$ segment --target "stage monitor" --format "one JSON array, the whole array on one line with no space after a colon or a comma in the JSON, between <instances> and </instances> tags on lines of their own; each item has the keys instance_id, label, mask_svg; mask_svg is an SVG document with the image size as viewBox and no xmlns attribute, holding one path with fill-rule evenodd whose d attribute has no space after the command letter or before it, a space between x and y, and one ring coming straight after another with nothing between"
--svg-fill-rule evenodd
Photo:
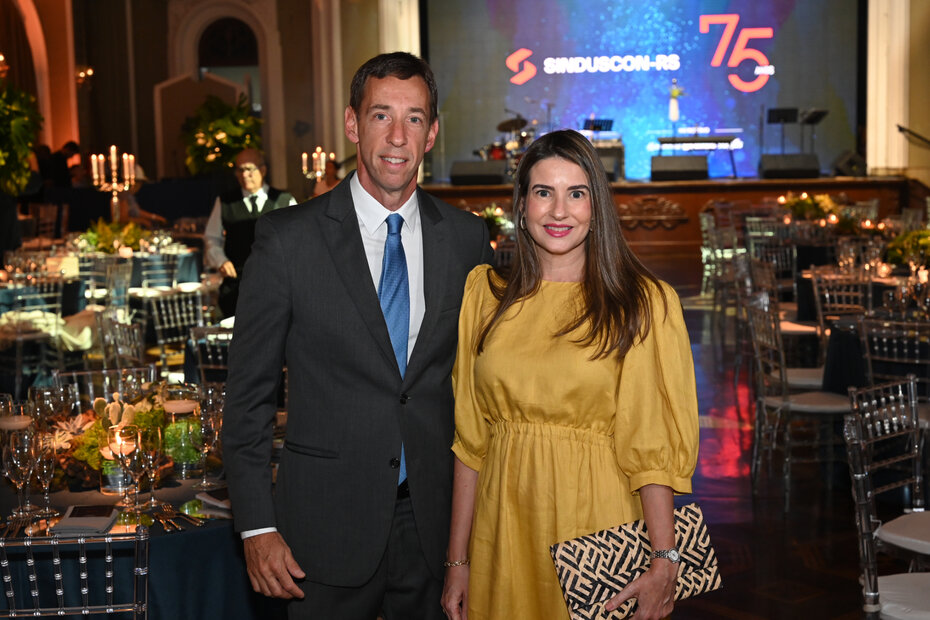
<instances>
[{"instance_id":1,"label":"stage monitor","mask_svg":"<svg viewBox=\"0 0 930 620\"><path fill-rule=\"evenodd\" d=\"M583 128L584 130L593 131L611 131L613 124L613 119L592 119L594 118L584 120Z\"/></svg>"},{"instance_id":2,"label":"stage monitor","mask_svg":"<svg viewBox=\"0 0 930 620\"><path fill-rule=\"evenodd\" d=\"M770 108L767 112L767 124L794 124L798 122L798 108Z\"/></svg>"}]
</instances>

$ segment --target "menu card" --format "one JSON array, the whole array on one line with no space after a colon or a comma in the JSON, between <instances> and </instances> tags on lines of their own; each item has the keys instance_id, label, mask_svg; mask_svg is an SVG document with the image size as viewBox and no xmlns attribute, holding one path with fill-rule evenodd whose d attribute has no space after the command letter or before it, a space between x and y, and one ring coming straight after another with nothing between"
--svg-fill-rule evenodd
<instances>
[{"instance_id":1,"label":"menu card","mask_svg":"<svg viewBox=\"0 0 930 620\"><path fill-rule=\"evenodd\" d=\"M66 536L89 535L101 535L107 533L114 523L119 513L118 509L111 505L89 505L77 506L71 505L60 521L51 528L51 533Z\"/></svg>"}]
</instances>

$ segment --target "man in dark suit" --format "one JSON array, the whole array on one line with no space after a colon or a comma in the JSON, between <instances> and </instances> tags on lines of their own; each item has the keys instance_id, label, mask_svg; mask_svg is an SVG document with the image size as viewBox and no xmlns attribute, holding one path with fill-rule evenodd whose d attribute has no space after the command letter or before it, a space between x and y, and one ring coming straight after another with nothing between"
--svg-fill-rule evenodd
<instances>
[{"instance_id":1,"label":"man in dark suit","mask_svg":"<svg viewBox=\"0 0 930 620\"><path fill-rule=\"evenodd\" d=\"M297 204L290 193L270 187L265 181L267 170L262 154L257 149L245 149L236 156L234 169L240 188L217 197L205 230L205 260L208 266L216 268L224 278L219 290L218 304L225 317L234 316L239 290L239 276L249 255L254 238L255 223L260 216L273 210Z\"/></svg>"},{"instance_id":2,"label":"man in dark suit","mask_svg":"<svg viewBox=\"0 0 930 620\"><path fill-rule=\"evenodd\" d=\"M386 620L443 618L440 601L451 501L453 401L450 377L457 338L457 322L466 276L473 267L492 259L484 221L437 200L416 186L417 169L438 131L437 94L432 71L421 59L400 52L378 56L363 65L352 80L350 104L345 111L345 134L357 145L358 169L331 191L303 205L270 213L258 221L252 253L245 267L229 364L223 445L236 529L242 533L252 588L266 595L289 599L290 618L373 620L380 612ZM289 401L287 432L274 493L270 466L276 390L284 363L288 367Z\"/></svg>"}]
</instances>

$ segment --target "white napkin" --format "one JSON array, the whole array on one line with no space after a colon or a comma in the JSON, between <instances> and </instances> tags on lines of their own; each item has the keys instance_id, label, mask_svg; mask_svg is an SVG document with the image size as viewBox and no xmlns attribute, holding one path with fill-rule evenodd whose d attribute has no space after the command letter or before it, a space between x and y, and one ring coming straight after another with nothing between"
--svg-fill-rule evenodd
<instances>
[{"instance_id":1,"label":"white napkin","mask_svg":"<svg viewBox=\"0 0 930 620\"><path fill-rule=\"evenodd\" d=\"M227 510L231 509L231 503L228 494L228 488L222 488L212 491L203 491L197 494L196 498L211 506L227 509Z\"/></svg>"},{"instance_id":2,"label":"white napkin","mask_svg":"<svg viewBox=\"0 0 930 620\"><path fill-rule=\"evenodd\" d=\"M116 520L119 513L117 507L96 505L86 506L75 506L71 505L59 522L50 528L52 533L65 536L88 535L100 535L108 532Z\"/></svg>"}]
</instances>

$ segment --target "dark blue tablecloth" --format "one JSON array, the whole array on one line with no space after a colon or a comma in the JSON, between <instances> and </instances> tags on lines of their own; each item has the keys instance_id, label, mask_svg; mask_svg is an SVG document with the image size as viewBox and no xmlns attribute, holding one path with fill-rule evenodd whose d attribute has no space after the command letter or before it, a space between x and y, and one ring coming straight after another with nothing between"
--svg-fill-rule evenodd
<instances>
[{"instance_id":1,"label":"dark blue tablecloth","mask_svg":"<svg viewBox=\"0 0 930 620\"><path fill-rule=\"evenodd\" d=\"M253 592L246 572L241 540L229 520L215 520L199 528L187 525L185 531L166 534L158 524L151 526L148 603L150 620L203 619L207 618L273 620L284 617L284 605ZM88 505L113 504L117 498L102 495L96 490L80 492L61 491L51 495L52 504L60 509L72 504ZM117 552L115 584L118 592L131 592L132 548ZM157 490L159 498L177 505L194 497L193 481L169 482L170 487ZM9 483L3 483L0 493L0 508L5 516L15 503L15 494ZM14 574L25 575L24 559L10 550L10 559ZM76 558L65 555L63 561L65 574L77 563ZM0 609L7 609L5 597L0 595Z\"/></svg>"}]
</instances>

